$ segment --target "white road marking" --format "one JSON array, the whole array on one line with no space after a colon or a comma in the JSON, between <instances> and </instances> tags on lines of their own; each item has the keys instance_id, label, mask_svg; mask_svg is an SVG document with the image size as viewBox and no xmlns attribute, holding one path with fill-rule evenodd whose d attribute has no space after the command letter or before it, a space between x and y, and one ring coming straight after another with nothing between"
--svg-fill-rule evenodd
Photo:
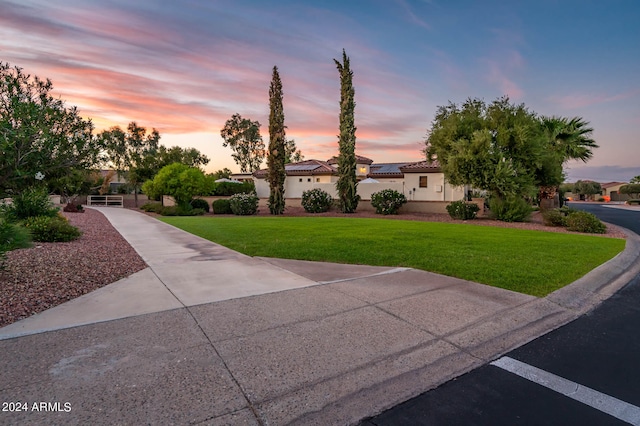
<instances>
[{"instance_id":1,"label":"white road marking","mask_svg":"<svg viewBox=\"0 0 640 426\"><path fill-rule=\"evenodd\" d=\"M491 364L550 389L605 413L636 426L640 426L640 407L636 406L561 377L508 357L503 357L491 363Z\"/></svg>"}]
</instances>

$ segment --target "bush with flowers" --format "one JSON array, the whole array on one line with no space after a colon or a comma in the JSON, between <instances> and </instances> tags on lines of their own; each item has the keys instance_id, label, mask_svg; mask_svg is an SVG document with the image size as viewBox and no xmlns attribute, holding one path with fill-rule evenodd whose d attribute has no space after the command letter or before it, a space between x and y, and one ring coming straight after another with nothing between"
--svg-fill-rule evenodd
<instances>
[{"instance_id":1,"label":"bush with flowers","mask_svg":"<svg viewBox=\"0 0 640 426\"><path fill-rule=\"evenodd\" d=\"M301 204L305 211L309 213L320 213L325 212L329 210L332 204L332 199L330 195L325 191L316 187L315 189L308 190L303 192L302 197Z\"/></svg>"}]
</instances>

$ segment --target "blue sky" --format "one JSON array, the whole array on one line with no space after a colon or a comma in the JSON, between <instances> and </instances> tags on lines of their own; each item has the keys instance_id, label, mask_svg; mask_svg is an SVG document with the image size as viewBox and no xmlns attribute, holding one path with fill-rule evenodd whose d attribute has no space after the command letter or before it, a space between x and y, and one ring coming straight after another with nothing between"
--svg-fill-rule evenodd
<instances>
[{"instance_id":1,"label":"blue sky","mask_svg":"<svg viewBox=\"0 0 640 426\"><path fill-rule=\"evenodd\" d=\"M272 67L277 64L283 83L287 136L294 139L306 158L327 159L337 153L339 81L333 58L340 58L343 47L351 59L356 97L357 152L378 161L420 161L424 138L438 106L472 97L491 101L505 94L542 115L580 116L591 123L599 147L589 164L571 163L567 171L570 180L624 181L640 174L638 127L640 119L640 2L634 0L592 1L441 1L437 0L305 1L160 1L0 0L0 59L52 80L57 94L94 121L98 130L114 125L125 126L131 121L160 131L164 145L194 146L210 157L209 172L224 167L238 170L218 133L234 112L262 123L262 136L268 142L268 91Z\"/></svg>"}]
</instances>

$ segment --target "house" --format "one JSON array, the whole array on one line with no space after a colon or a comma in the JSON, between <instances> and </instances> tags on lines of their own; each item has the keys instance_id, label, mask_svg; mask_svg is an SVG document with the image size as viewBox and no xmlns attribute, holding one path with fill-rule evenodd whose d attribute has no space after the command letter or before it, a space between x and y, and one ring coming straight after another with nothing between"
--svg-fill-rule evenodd
<instances>
[{"instance_id":1,"label":"house","mask_svg":"<svg viewBox=\"0 0 640 426\"><path fill-rule=\"evenodd\" d=\"M463 199L468 188L452 186L446 182L444 175L437 162L431 163L427 162L375 163L372 159L356 155L356 178L360 183L357 190L362 200L370 200L372 193L385 189L393 189L403 194L411 201L448 202ZM286 178L285 183L285 198L290 199L300 199L303 192L315 188L319 188L327 192L334 198L338 198L335 186L338 179L338 170L337 157L325 161L312 159L285 165ZM261 198L268 198L270 190L267 178L268 169L260 169L253 174L257 195Z\"/></svg>"},{"instance_id":2,"label":"house","mask_svg":"<svg viewBox=\"0 0 640 426\"><path fill-rule=\"evenodd\" d=\"M620 194L620 188L629 183L619 182L608 182L601 184L603 197L608 197L612 201L627 201L630 197L626 194Z\"/></svg>"}]
</instances>

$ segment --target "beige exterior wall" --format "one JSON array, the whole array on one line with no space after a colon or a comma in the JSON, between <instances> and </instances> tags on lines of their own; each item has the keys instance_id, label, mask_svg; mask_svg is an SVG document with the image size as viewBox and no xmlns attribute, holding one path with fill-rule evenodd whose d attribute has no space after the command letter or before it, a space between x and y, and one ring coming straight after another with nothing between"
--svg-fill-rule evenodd
<instances>
[{"instance_id":1,"label":"beige exterior wall","mask_svg":"<svg viewBox=\"0 0 640 426\"><path fill-rule=\"evenodd\" d=\"M405 178L378 178L379 183L372 183L358 184L358 192L362 200L370 200L372 193L387 189L392 189L404 194L408 200L417 201L456 201L464 198L465 192L464 187L454 187L446 183L443 173L405 173ZM327 192L334 198L338 198L335 186L336 176L324 175L320 176L287 176L285 183L285 198L290 199L301 198L303 192L315 188L319 188ZM255 179L256 191L259 198L269 198L269 186L266 179ZM419 187L419 176L427 176L428 185L425 189Z\"/></svg>"},{"instance_id":2,"label":"beige exterior wall","mask_svg":"<svg viewBox=\"0 0 640 426\"><path fill-rule=\"evenodd\" d=\"M444 173L405 173L404 178L406 195L409 200L420 201L455 201L463 199L465 195L464 187L454 187L445 182ZM427 176L427 188L421 188L419 182L421 176Z\"/></svg>"}]
</instances>

